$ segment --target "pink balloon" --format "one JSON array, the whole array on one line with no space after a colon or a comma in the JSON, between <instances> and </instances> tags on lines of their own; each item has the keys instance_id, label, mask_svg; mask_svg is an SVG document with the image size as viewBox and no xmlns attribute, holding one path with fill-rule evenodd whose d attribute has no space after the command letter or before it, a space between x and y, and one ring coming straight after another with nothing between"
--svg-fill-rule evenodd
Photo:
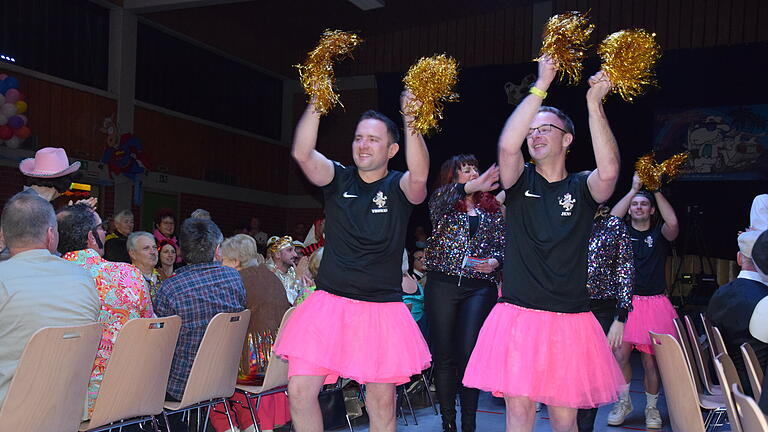
<instances>
[{"instance_id":1,"label":"pink balloon","mask_svg":"<svg viewBox=\"0 0 768 432\"><path fill-rule=\"evenodd\" d=\"M0 75L0 80L3 80L7 78L8 76L8 75L3 73L1 74Z\"/></svg>"},{"instance_id":2,"label":"pink balloon","mask_svg":"<svg viewBox=\"0 0 768 432\"><path fill-rule=\"evenodd\" d=\"M20 97L20 93L18 89L9 89L6 93L5 95L6 99L6 103L14 103L18 102Z\"/></svg>"}]
</instances>

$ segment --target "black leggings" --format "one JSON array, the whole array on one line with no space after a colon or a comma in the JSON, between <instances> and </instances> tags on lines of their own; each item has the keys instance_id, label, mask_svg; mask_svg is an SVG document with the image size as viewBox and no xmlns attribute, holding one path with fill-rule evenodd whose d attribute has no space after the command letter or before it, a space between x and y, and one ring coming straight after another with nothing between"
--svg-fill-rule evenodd
<instances>
[{"instance_id":1,"label":"black leggings","mask_svg":"<svg viewBox=\"0 0 768 432\"><path fill-rule=\"evenodd\" d=\"M425 290L425 310L429 321L434 367L434 373L437 398L443 411L455 409L455 396L459 387L462 412L476 412L479 390L460 386L470 356L476 344L479 332L487 316L497 300L497 291L494 285L478 288L469 288L428 278Z\"/></svg>"},{"instance_id":2,"label":"black leggings","mask_svg":"<svg viewBox=\"0 0 768 432\"><path fill-rule=\"evenodd\" d=\"M594 428L594 424L597 414L598 408L592 408L588 409L579 409L577 412L577 426L579 432L592 432ZM603 309L597 309L593 308L592 312L606 334L608 333L613 322L616 311L615 308Z\"/></svg>"}]
</instances>

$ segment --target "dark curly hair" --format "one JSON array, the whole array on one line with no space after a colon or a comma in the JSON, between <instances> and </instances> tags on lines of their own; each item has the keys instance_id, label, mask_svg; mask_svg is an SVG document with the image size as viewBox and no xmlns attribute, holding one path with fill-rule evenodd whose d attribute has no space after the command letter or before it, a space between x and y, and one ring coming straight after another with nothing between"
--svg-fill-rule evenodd
<instances>
[{"instance_id":1,"label":"dark curly hair","mask_svg":"<svg viewBox=\"0 0 768 432\"><path fill-rule=\"evenodd\" d=\"M88 233L98 226L98 221L94 212L91 208L84 204L74 204L76 205L66 206L57 212L58 229L59 235L58 251L62 254L69 252L82 250L87 248L88 237Z\"/></svg>"}]
</instances>

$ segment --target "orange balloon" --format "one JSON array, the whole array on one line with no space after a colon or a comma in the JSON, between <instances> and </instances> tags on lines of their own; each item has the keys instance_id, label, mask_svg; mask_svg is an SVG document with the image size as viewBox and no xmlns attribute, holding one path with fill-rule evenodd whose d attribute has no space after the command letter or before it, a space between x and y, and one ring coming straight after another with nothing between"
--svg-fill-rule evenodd
<instances>
[{"instance_id":1,"label":"orange balloon","mask_svg":"<svg viewBox=\"0 0 768 432\"><path fill-rule=\"evenodd\" d=\"M17 114L22 114L27 111L28 106L26 102L24 101L17 101L15 104L15 105L17 109Z\"/></svg>"},{"instance_id":2,"label":"orange balloon","mask_svg":"<svg viewBox=\"0 0 768 432\"><path fill-rule=\"evenodd\" d=\"M14 131L14 135L22 139L26 139L27 138L31 135L31 131L29 127L27 126L22 126L21 128L17 129Z\"/></svg>"}]
</instances>

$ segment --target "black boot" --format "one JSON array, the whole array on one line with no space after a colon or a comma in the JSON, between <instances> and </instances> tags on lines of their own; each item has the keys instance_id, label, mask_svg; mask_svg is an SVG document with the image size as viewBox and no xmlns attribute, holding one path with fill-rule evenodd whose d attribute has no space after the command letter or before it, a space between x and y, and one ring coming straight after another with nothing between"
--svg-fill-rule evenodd
<instances>
[{"instance_id":1,"label":"black boot","mask_svg":"<svg viewBox=\"0 0 768 432\"><path fill-rule=\"evenodd\" d=\"M441 405L441 413L443 429L444 432L457 432L456 417L456 412L454 407L451 407L445 410Z\"/></svg>"},{"instance_id":2,"label":"black boot","mask_svg":"<svg viewBox=\"0 0 768 432\"><path fill-rule=\"evenodd\" d=\"M478 403L479 390L462 386L460 389L461 413L461 432L474 432L476 429L476 415Z\"/></svg>"},{"instance_id":3,"label":"black boot","mask_svg":"<svg viewBox=\"0 0 768 432\"><path fill-rule=\"evenodd\" d=\"M476 410L466 410L462 407L461 416L461 432L475 432L476 428Z\"/></svg>"}]
</instances>

